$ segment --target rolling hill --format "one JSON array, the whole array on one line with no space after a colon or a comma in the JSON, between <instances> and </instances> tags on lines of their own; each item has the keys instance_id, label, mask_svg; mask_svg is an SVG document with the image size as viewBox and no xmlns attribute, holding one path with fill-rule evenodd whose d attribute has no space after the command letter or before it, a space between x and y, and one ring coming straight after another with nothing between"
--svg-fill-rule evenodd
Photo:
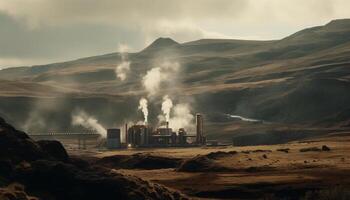
<instances>
[{"instance_id":1,"label":"rolling hill","mask_svg":"<svg viewBox=\"0 0 350 200\"><path fill-rule=\"evenodd\" d=\"M301 132L307 137L308 133L323 133L334 130L349 128L350 115L346 113L350 108L350 19L333 20L325 25L305 29L280 40L264 41L231 40L223 39L204 39L180 44L170 38L159 38L140 52L124 54L131 63L128 78L124 81L118 80L115 75L115 68L122 60L122 53L114 53L71 61L38 66L9 68L0 71L0 114L11 123L28 131L33 132L78 129L70 124L71 112L76 109L82 109L96 117L104 126L109 127L143 118L137 110L139 97L147 95L142 85L142 77L161 60L180 63L181 67L179 74L175 77L176 87L163 86L158 97L150 103L150 121L155 123L160 112L161 96L169 93L175 101L186 100L191 104L192 112L202 112L206 117L206 133L210 139L218 139L222 141L230 141L232 136L239 136L247 134L269 134L277 132ZM232 114L262 120L263 123L244 122L229 118L224 114Z\"/></svg>"}]
</instances>

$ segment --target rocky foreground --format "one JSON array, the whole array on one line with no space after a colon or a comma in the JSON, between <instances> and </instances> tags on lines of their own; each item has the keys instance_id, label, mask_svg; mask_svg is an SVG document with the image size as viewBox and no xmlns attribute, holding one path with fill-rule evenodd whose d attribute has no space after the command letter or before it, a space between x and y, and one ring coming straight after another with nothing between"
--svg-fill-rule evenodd
<instances>
[{"instance_id":1,"label":"rocky foreground","mask_svg":"<svg viewBox=\"0 0 350 200\"><path fill-rule=\"evenodd\" d=\"M35 142L29 138L27 134L18 130L6 123L4 119L0 118L0 199L34 199L57 200L62 199L66 200L73 199L143 199L187 199L183 195L175 191L172 191L160 185L151 183L135 177L123 175L97 164L91 164L83 160L69 156L61 143L54 141L45 141Z\"/></svg>"}]
</instances>

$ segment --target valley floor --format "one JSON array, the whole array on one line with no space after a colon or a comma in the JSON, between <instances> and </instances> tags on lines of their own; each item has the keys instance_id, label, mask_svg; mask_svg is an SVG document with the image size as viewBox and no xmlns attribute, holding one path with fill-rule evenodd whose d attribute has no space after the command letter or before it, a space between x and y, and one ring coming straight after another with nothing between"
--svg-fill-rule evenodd
<instances>
[{"instance_id":1,"label":"valley floor","mask_svg":"<svg viewBox=\"0 0 350 200\"><path fill-rule=\"evenodd\" d=\"M343 197L349 198L350 180L350 132L342 132L311 140L304 140L281 145L238 147L224 147L182 148L141 149L99 152L89 151L84 152L70 151L72 155L100 158L117 155L134 155L138 153L170 158L178 158L184 161L202 156L208 156L216 168L186 170L178 170L178 168L156 169L123 169L117 167L113 169L122 174L129 175L160 184L179 191L195 199L302 199L314 199L323 196L332 196L334 200ZM211 152L221 152L213 158L209 156Z\"/></svg>"}]
</instances>

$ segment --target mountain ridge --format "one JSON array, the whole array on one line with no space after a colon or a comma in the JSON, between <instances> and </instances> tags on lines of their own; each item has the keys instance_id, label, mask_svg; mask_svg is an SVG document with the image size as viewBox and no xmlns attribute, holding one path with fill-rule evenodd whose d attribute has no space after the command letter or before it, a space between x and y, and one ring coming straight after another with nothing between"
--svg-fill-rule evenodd
<instances>
[{"instance_id":1,"label":"mountain ridge","mask_svg":"<svg viewBox=\"0 0 350 200\"><path fill-rule=\"evenodd\" d=\"M11 122L20 126L30 117L45 96L45 88L57 88L54 94L47 92L47 97L55 95L63 97L46 104L58 104L63 106L56 108L44 108L45 112L51 113L52 117L43 119L48 124L53 124L49 121L56 121L59 129L75 129L69 123L70 111L78 107L96 115L107 128L117 122L122 124L125 119L131 120L140 117L138 112L134 109L140 97L145 94L142 84L142 78L151 68L156 66L155 61L162 59L177 62L182 66L176 80L178 83L176 95L172 95L174 102L184 99L192 98L192 106L194 111L203 113L209 117L215 113L221 113L232 114L271 122L277 126L298 126L302 124L306 126L312 126L321 122L329 116L334 116L348 108L347 104L350 100L350 85L345 83L350 82L350 29L341 27L350 25L350 20L341 20L328 23L326 25L305 29L280 40L264 41L209 39L204 39L183 43L178 43L170 38L159 38L147 47L139 52L127 54L130 62L130 71L126 80L122 82L115 77L115 68L121 61L121 53L113 53L79 59L72 61L25 68L0 70L0 79L7 85L2 90L0 97L0 109L0 113L12 113L7 115ZM231 131L234 124L227 123L224 128L219 123L208 120L209 135L213 140L218 133L216 129L224 129L223 133L230 137L240 131ZM21 112L8 112L12 107L21 108ZM172 93L174 87L167 90L161 90L159 96L166 92ZM343 118L339 118L331 124L342 124ZM159 107L159 101L154 101L150 106ZM150 116L151 122L155 122L158 116ZM38 127L44 131L47 127ZM119 110L115 114L112 110ZM259 130L248 129L253 132Z\"/></svg>"}]
</instances>

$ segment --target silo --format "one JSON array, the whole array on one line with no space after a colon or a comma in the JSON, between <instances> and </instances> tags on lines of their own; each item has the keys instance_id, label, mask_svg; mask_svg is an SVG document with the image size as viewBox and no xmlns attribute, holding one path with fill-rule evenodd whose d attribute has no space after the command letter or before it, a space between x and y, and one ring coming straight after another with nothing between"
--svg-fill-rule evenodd
<instances>
[{"instance_id":1,"label":"silo","mask_svg":"<svg viewBox=\"0 0 350 200\"><path fill-rule=\"evenodd\" d=\"M201 114L197 113L196 116L196 143L198 144L202 144L203 140L202 142L203 136L203 119Z\"/></svg>"},{"instance_id":2,"label":"silo","mask_svg":"<svg viewBox=\"0 0 350 200\"><path fill-rule=\"evenodd\" d=\"M107 148L110 149L114 149L121 148L121 140L120 129L116 128L112 128L114 129L107 129Z\"/></svg>"}]
</instances>

